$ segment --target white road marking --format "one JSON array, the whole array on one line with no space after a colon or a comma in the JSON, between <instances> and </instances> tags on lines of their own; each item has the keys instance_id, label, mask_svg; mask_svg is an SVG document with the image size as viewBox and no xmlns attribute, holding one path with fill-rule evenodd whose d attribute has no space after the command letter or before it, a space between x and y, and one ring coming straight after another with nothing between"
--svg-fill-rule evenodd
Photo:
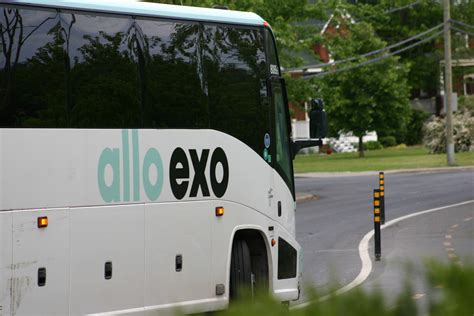
<instances>
[{"instance_id":1,"label":"white road marking","mask_svg":"<svg viewBox=\"0 0 474 316\"><path fill-rule=\"evenodd\" d=\"M370 274L372 270L372 262L369 253L369 242L374 234L374 230L371 230L363 237L359 244L359 255L362 262L362 267L358 275L355 279L345 286L337 290L333 293L320 298L319 301L323 301L327 299L332 295L339 295L344 293L350 290L363 283L367 279ZM454 204L436 208L426 210L402 216L385 223L381 228L382 230L395 224L399 222L413 217L430 213L450 208L464 205L474 203L474 200L471 200L463 202ZM306 307L314 302L310 301L308 302L302 303L291 307L290 309L298 309ZM473 218L470 218L463 221L471 220Z\"/></svg>"},{"instance_id":2,"label":"white road marking","mask_svg":"<svg viewBox=\"0 0 474 316\"><path fill-rule=\"evenodd\" d=\"M452 244L449 242L443 242L443 245L447 247L451 246Z\"/></svg>"},{"instance_id":3,"label":"white road marking","mask_svg":"<svg viewBox=\"0 0 474 316\"><path fill-rule=\"evenodd\" d=\"M448 239L452 239L452 236L450 235L445 235L445 238Z\"/></svg>"},{"instance_id":4,"label":"white road marking","mask_svg":"<svg viewBox=\"0 0 474 316\"><path fill-rule=\"evenodd\" d=\"M450 227L453 228L453 229L458 227L460 225L457 224L455 224Z\"/></svg>"},{"instance_id":5,"label":"white road marking","mask_svg":"<svg viewBox=\"0 0 474 316\"><path fill-rule=\"evenodd\" d=\"M462 221L466 222L472 220L472 217L468 217L470 218L466 218Z\"/></svg>"}]
</instances>

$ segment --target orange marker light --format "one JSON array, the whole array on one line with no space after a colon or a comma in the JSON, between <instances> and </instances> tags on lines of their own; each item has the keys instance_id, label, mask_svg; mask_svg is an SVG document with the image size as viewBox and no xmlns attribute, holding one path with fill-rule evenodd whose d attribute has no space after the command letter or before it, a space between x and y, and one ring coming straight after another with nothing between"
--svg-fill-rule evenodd
<instances>
[{"instance_id":1,"label":"orange marker light","mask_svg":"<svg viewBox=\"0 0 474 316\"><path fill-rule=\"evenodd\" d=\"M374 198L379 198L380 197L380 193L378 192L374 192Z\"/></svg>"},{"instance_id":2,"label":"orange marker light","mask_svg":"<svg viewBox=\"0 0 474 316\"><path fill-rule=\"evenodd\" d=\"M374 206L380 206L380 201L379 200L375 200L374 202Z\"/></svg>"},{"instance_id":3,"label":"orange marker light","mask_svg":"<svg viewBox=\"0 0 474 316\"><path fill-rule=\"evenodd\" d=\"M272 247L276 245L276 240L274 239L272 239L271 242Z\"/></svg>"},{"instance_id":4,"label":"orange marker light","mask_svg":"<svg viewBox=\"0 0 474 316\"><path fill-rule=\"evenodd\" d=\"M219 217L224 215L224 207L216 207L215 210L215 214L218 218Z\"/></svg>"},{"instance_id":5,"label":"orange marker light","mask_svg":"<svg viewBox=\"0 0 474 316\"><path fill-rule=\"evenodd\" d=\"M374 222L380 222L380 216L375 216L374 218Z\"/></svg>"},{"instance_id":6,"label":"orange marker light","mask_svg":"<svg viewBox=\"0 0 474 316\"><path fill-rule=\"evenodd\" d=\"M45 217L38 217L37 222L38 228L44 228L48 226L48 217L44 216Z\"/></svg>"}]
</instances>

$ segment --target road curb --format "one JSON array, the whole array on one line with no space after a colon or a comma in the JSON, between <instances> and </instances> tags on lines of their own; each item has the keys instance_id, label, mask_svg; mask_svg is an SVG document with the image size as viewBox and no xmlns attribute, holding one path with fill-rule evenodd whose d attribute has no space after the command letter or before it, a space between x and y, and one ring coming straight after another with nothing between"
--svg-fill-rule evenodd
<instances>
[{"instance_id":1,"label":"road curb","mask_svg":"<svg viewBox=\"0 0 474 316\"><path fill-rule=\"evenodd\" d=\"M301 173L295 174L295 178L316 178L339 177L364 176L369 176L378 175L380 171L374 171L354 172L349 171L345 172L321 172L305 173ZM411 173L433 173L437 172L458 171L474 171L474 166L463 166L459 167L449 167L431 168L409 169L385 170L379 170L384 172L386 174Z\"/></svg>"}]
</instances>

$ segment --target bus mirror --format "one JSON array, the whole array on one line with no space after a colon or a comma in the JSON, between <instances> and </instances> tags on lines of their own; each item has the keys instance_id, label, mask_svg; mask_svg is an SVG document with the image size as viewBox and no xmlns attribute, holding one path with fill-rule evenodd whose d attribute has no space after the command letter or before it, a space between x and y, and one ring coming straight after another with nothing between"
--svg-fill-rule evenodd
<instances>
[{"instance_id":1,"label":"bus mirror","mask_svg":"<svg viewBox=\"0 0 474 316\"><path fill-rule=\"evenodd\" d=\"M324 110L323 100L319 99L311 99L311 110L309 115L310 119L310 138L314 138L319 139L325 138L327 133L327 118L326 113Z\"/></svg>"}]
</instances>

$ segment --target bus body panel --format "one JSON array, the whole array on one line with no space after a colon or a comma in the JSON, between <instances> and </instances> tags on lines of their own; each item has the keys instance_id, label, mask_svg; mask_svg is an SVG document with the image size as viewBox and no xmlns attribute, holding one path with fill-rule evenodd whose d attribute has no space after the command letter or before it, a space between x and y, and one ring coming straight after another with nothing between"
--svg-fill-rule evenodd
<instances>
[{"instance_id":1,"label":"bus body panel","mask_svg":"<svg viewBox=\"0 0 474 316\"><path fill-rule=\"evenodd\" d=\"M70 255L71 261L70 272L70 314L79 315L143 306L144 276L144 204L135 205L122 205L76 208L70 210L71 227ZM105 262L112 262L112 274L110 279L105 279Z\"/></svg>"},{"instance_id":2,"label":"bus body panel","mask_svg":"<svg viewBox=\"0 0 474 316\"><path fill-rule=\"evenodd\" d=\"M274 170L272 170L272 175L273 183L272 187L274 192L275 200L275 205L272 216L274 218L284 227L287 228L289 234L295 237L295 225L296 203L293 199L292 193L289 190L287 185L279 174ZM282 203L281 204L281 216L278 216L278 202Z\"/></svg>"},{"instance_id":3,"label":"bus body panel","mask_svg":"<svg viewBox=\"0 0 474 316\"><path fill-rule=\"evenodd\" d=\"M275 204L272 208L268 190L272 187L271 167L267 164L245 145L231 136L212 130L137 130L33 129L1 129L0 134L5 149L3 163L0 167L3 176L22 184L21 189L14 185L3 186L2 210L62 207L75 207L93 205L129 204L152 202L171 202L177 200L172 190L169 171L171 159L175 148L181 148L186 155L188 175L178 181L187 181L187 189L183 201L216 198L211 182L210 162L213 154L217 148L222 148L228 161L228 184L223 199L237 201L273 217ZM159 173L154 161L147 165L147 174L143 169L149 151L157 152L161 158L162 168ZM207 157L206 166L193 165L192 155L197 155L198 159L203 159L204 152ZM158 186L155 181L161 181L160 190L156 190L152 193L145 191L151 186ZM217 163L215 178L222 176L222 165ZM249 181L248 176L253 173L253 167L261 175ZM196 168L203 173L205 179L195 179ZM199 188L192 197L193 181ZM202 193L203 186L207 186L206 197ZM155 199L155 191L160 191Z\"/></svg>"},{"instance_id":4,"label":"bus body panel","mask_svg":"<svg viewBox=\"0 0 474 316\"><path fill-rule=\"evenodd\" d=\"M219 205L219 201L200 201L192 203L188 202L149 204L145 206L146 211L145 230L145 306L153 306L171 304L193 300L197 301L216 297L211 282L211 222L214 218L215 207ZM176 256L181 256L181 268L176 265Z\"/></svg>"},{"instance_id":5,"label":"bus body panel","mask_svg":"<svg viewBox=\"0 0 474 316\"><path fill-rule=\"evenodd\" d=\"M69 215L66 209L40 210L17 211L13 212L13 247L11 293L12 298L11 313L15 315L30 315L39 314L62 315L69 313ZM48 227L38 228L37 218L41 216L48 216ZM46 277L44 285L39 284L38 270L43 268L46 272Z\"/></svg>"},{"instance_id":6,"label":"bus body panel","mask_svg":"<svg viewBox=\"0 0 474 316\"><path fill-rule=\"evenodd\" d=\"M13 220L13 216L11 212L0 212L0 315L11 315L11 291L10 293L12 277L12 254L13 236L12 232ZM0 161L1 163L1 156Z\"/></svg>"},{"instance_id":7,"label":"bus body panel","mask_svg":"<svg viewBox=\"0 0 474 316\"><path fill-rule=\"evenodd\" d=\"M191 310L211 310L226 307L228 298L231 245L235 232L240 229L254 229L262 233L268 249L270 271L273 278L270 283L276 297L288 300L297 298L297 281L277 279L278 261L277 247L269 246L271 239L279 236L291 243L293 233L283 228L294 220L291 193L282 179L260 158L241 142L230 136L213 130L97 130L63 129L54 135L47 129L2 129L0 133L6 152L1 168L2 172L22 183L23 192L31 192L22 197L15 195L17 186L4 187L4 196L13 196L1 202L5 208L20 204L25 208L40 204L57 207L65 205L65 209L38 208L29 210L0 212L0 218L8 218L8 214L14 214L14 237L29 248L15 247L12 267L30 261L30 266L16 273L13 280L30 279L30 288L19 292L24 298L19 304L18 314L30 314L30 308L60 314L67 308L67 304L45 305L51 294L35 284L37 269L46 265L48 273L47 287L52 291L60 293L63 302L69 302L69 313L73 315L117 311L142 314L144 310L161 311L178 307ZM170 171L173 152L180 147L186 154L190 175L180 180L189 182L185 197L180 201L175 198L170 183ZM210 178L212 155L216 148L222 148L228 160L228 187L222 199L215 198ZM110 188L115 180L120 179L117 201L106 202L101 194L99 180L101 176ZM143 179L148 179L148 185L163 181L161 191L155 202L150 200L150 190L145 188ZM104 152L116 152L117 164L112 160L101 170L99 162ZM160 153L162 166L143 163L150 151ZM204 173L196 198L189 197L196 173ZM199 168L188 153L192 151L202 160L205 150L209 150L208 161ZM44 215L49 217L49 227L42 229L35 227L37 218ZM112 261L113 272L111 280L104 279L104 264ZM219 163L214 171L216 180L222 182L224 170ZM221 297L215 295L216 284L225 284L226 293ZM134 194L134 180L138 180L140 200L132 201ZM181 255L183 260L182 271L176 272L176 255ZM222 205L226 211L223 217L216 217L214 209ZM248 180L253 171L247 166L257 166L259 176ZM283 204L282 216L276 221L279 200ZM9 238L8 230L2 230L2 238ZM203 197L205 182L210 196ZM129 159L129 167L124 166L125 154ZM47 177L43 173L49 173L44 184L39 179ZM135 176L134 166L138 166L139 174ZM292 246L299 251L299 246L293 242ZM89 206L77 205L81 201ZM269 226L275 227L271 234Z\"/></svg>"}]
</instances>

